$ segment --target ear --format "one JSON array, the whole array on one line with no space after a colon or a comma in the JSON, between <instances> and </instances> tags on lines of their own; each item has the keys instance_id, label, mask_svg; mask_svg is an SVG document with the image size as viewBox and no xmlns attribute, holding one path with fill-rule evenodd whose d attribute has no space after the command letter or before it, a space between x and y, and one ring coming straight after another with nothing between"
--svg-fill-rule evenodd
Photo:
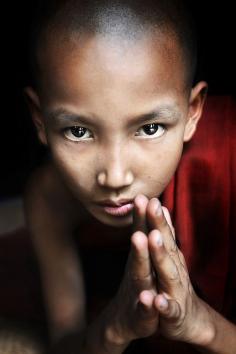
<instances>
[{"instance_id":1,"label":"ear","mask_svg":"<svg viewBox=\"0 0 236 354\"><path fill-rule=\"evenodd\" d=\"M185 127L184 136L184 142L186 142L190 140L194 134L196 130L197 126L202 114L204 104L207 94L207 89L208 87L206 82L202 81L192 88L189 100L189 106L187 122Z\"/></svg>"},{"instance_id":2,"label":"ear","mask_svg":"<svg viewBox=\"0 0 236 354\"><path fill-rule=\"evenodd\" d=\"M34 123L37 130L38 136L39 139L42 144L47 145L47 138L45 129L45 125L42 112L41 111L40 101L38 96L34 89L31 87L26 87L24 90L24 95L26 99L26 102L28 106L30 113Z\"/></svg>"}]
</instances>

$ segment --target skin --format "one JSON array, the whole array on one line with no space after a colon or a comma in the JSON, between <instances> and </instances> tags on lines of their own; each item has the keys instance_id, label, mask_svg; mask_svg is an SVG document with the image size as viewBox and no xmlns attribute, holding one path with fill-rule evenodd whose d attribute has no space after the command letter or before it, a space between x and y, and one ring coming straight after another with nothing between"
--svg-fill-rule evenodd
<instances>
[{"instance_id":1,"label":"skin","mask_svg":"<svg viewBox=\"0 0 236 354\"><path fill-rule=\"evenodd\" d=\"M214 330L208 307L195 293L190 281L185 261L183 255L176 245L175 240L175 234L168 209L161 206L160 202L157 198L153 198L149 201L144 195L138 195L135 199L135 219L139 220L138 214L142 213L143 219L143 223L138 225L134 222L134 228L139 230L134 232L131 238L132 247L127 264L126 278L121 285L115 302L117 301L115 308L120 308L119 303L120 299L124 299L127 292L137 298L137 306L135 314L132 310L132 302L126 305L126 311L130 312L123 315L122 311L119 315L120 319L118 328L115 333L119 333L120 345L125 337L128 343L132 340L144 336L149 336L155 333L158 328L161 333L168 338L184 341L204 347L211 341L214 335ZM153 269L158 277L158 282L154 274ZM132 331L128 330L132 327ZM127 324L127 317L129 320Z\"/></svg>"},{"instance_id":2,"label":"skin","mask_svg":"<svg viewBox=\"0 0 236 354\"><path fill-rule=\"evenodd\" d=\"M91 325L87 327L82 341L74 345L82 353L122 353L133 339L149 336L159 330L166 337L192 343L215 353L223 353L225 349L220 348L222 340L215 337L216 329L213 322L222 323L229 336L229 354L235 343L231 341L236 331L196 295L191 284L183 255L176 245L174 229L167 209L162 207L157 197L162 193L175 171L181 156L184 143L192 138L201 115L207 86L205 82L200 82L189 91L186 86L184 64L178 44L171 35L166 34L155 38L150 34L127 46L120 41L85 34L77 44L73 42L48 41L39 57L41 72L41 84L38 93L29 87L26 91L30 108L41 142L49 146L55 168L59 171L65 184L87 212L106 225L117 227L133 226L130 252L122 282L116 295L105 309ZM94 203L106 199L119 199L122 198L134 198L134 212L124 217L115 217L107 214ZM159 112L153 121L131 123L136 117L149 113L158 107ZM71 128L75 126L81 126L88 129L86 137L76 138ZM147 135L143 130L143 124L157 124L154 136ZM64 119L55 116L59 109L69 112ZM83 123L77 118L71 118L72 114L78 116L86 116L90 123ZM168 106L172 113L167 115L167 109L160 114L160 105ZM56 352L65 351L60 344Z\"/></svg>"},{"instance_id":3,"label":"skin","mask_svg":"<svg viewBox=\"0 0 236 354\"><path fill-rule=\"evenodd\" d=\"M153 36L148 35L129 46L128 52L126 45L121 42L102 37L85 35L76 45L69 42L56 46L57 41L50 41L39 57L40 66L44 68L41 74L41 89L38 94L31 88L26 89L33 118L37 127L40 140L45 144L49 145L55 165L73 194L83 205L87 211L104 224L119 227L124 227L132 224L133 218L131 212L127 217L119 218L108 215L94 203L106 199L116 200L123 198L134 199L137 194L142 193L148 198L157 197L162 193L174 173L180 159L184 142L191 139L201 114L205 96L206 82L200 82L191 91L186 89L184 65L178 45L171 36L161 36L157 42ZM157 116L153 121L147 120L143 123L131 123L136 118L164 105L169 107L171 113ZM88 129L83 137L76 140L69 128L74 126L81 126ZM144 124L161 124L155 127L156 131L154 137L147 134L142 129ZM69 114L87 116L90 120L90 124L82 124L77 118L73 119L68 118ZM54 115L59 108L68 111L67 118L60 119Z\"/></svg>"}]
</instances>

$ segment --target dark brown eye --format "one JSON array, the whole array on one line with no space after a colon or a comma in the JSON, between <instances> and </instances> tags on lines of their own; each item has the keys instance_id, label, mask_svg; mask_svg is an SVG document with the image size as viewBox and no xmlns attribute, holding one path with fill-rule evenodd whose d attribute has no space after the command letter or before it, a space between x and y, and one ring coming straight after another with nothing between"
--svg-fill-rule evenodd
<instances>
[{"instance_id":1,"label":"dark brown eye","mask_svg":"<svg viewBox=\"0 0 236 354\"><path fill-rule=\"evenodd\" d=\"M146 134L151 135L156 133L159 128L159 126L160 125L156 124L152 123L154 124L149 124L144 126L143 130L144 130Z\"/></svg>"},{"instance_id":2,"label":"dark brown eye","mask_svg":"<svg viewBox=\"0 0 236 354\"><path fill-rule=\"evenodd\" d=\"M71 129L71 133L76 137L79 138L83 137L86 131L86 128L82 127L78 127L76 126L71 128L69 129Z\"/></svg>"},{"instance_id":3,"label":"dark brown eye","mask_svg":"<svg viewBox=\"0 0 236 354\"><path fill-rule=\"evenodd\" d=\"M91 135L88 129L83 127L77 126L73 126L75 127L71 127L64 130L64 135L65 135L67 139L74 141L81 141L87 139L91 137L90 135Z\"/></svg>"},{"instance_id":4,"label":"dark brown eye","mask_svg":"<svg viewBox=\"0 0 236 354\"><path fill-rule=\"evenodd\" d=\"M155 137L159 137L163 135L165 131L165 127L161 124L155 123L150 123L152 124L147 124L140 128L139 131L143 131L144 133L145 134L140 134L138 135L144 137L146 136Z\"/></svg>"}]
</instances>

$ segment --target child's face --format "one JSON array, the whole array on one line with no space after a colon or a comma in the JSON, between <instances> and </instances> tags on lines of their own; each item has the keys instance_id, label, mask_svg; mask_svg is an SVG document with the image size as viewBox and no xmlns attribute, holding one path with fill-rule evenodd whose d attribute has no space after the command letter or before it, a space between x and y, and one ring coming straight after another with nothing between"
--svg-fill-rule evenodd
<instances>
[{"instance_id":1,"label":"child's face","mask_svg":"<svg viewBox=\"0 0 236 354\"><path fill-rule=\"evenodd\" d=\"M103 223L113 226L129 226L132 222L132 213L119 217L108 214L96 203L103 200L133 199L140 192L149 198L160 196L174 173L180 159L184 142L191 138L201 114L204 97L203 90L207 85L202 81L190 92L184 87L184 65L181 60L180 51L176 42L166 36L154 41L150 36L127 46L97 36L84 38L79 44L66 43L57 47L56 41L50 44L41 55L40 62L45 69L41 78L43 94L38 95L28 88L28 92L38 109L33 109L33 116L37 126L41 140L49 145L55 164L62 174L68 186L91 214Z\"/></svg>"}]
</instances>

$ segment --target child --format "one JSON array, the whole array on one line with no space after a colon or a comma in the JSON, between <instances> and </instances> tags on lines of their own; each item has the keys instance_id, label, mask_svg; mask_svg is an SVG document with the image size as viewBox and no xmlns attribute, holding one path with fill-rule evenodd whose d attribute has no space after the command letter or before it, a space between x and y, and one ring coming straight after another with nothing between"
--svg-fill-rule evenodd
<instances>
[{"instance_id":1,"label":"child","mask_svg":"<svg viewBox=\"0 0 236 354\"><path fill-rule=\"evenodd\" d=\"M146 347L134 347L133 344L154 341L153 351L165 353L156 337L160 334L173 344L170 352L177 353L177 341L188 343L188 353L197 349L211 353L234 353L236 348L236 327L225 319L198 296L190 281L184 256L177 246L178 237L175 233L168 210L161 205L159 198L173 176L181 157L184 142L189 141L194 134L201 116L206 94L207 85L203 80L193 85L196 62L196 46L190 20L181 1L95 1L49 1L39 14L32 38L32 64L35 84L25 89L31 113L41 142L49 147L50 160L35 172L28 187L25 200L27 219L40 266L51 334L56 353L103 353L144 352ZM94 277L88 281L107 287L110 299L101 304L101 310L92 313L85 286L88 273L83 271L82 259L93 267ZM128 258L122 277L116 282L116 268L119 261L111 257L104 270L112 269L109 276L99 269L102 263L97 260L100 243L118 249L127 248ZM104 235L97 233L94 238L85 230L82 237L82 227L95 222L105 225L109 232ZM86 323L86 302L91 319Z\"/></svg>"}]
</instances>

